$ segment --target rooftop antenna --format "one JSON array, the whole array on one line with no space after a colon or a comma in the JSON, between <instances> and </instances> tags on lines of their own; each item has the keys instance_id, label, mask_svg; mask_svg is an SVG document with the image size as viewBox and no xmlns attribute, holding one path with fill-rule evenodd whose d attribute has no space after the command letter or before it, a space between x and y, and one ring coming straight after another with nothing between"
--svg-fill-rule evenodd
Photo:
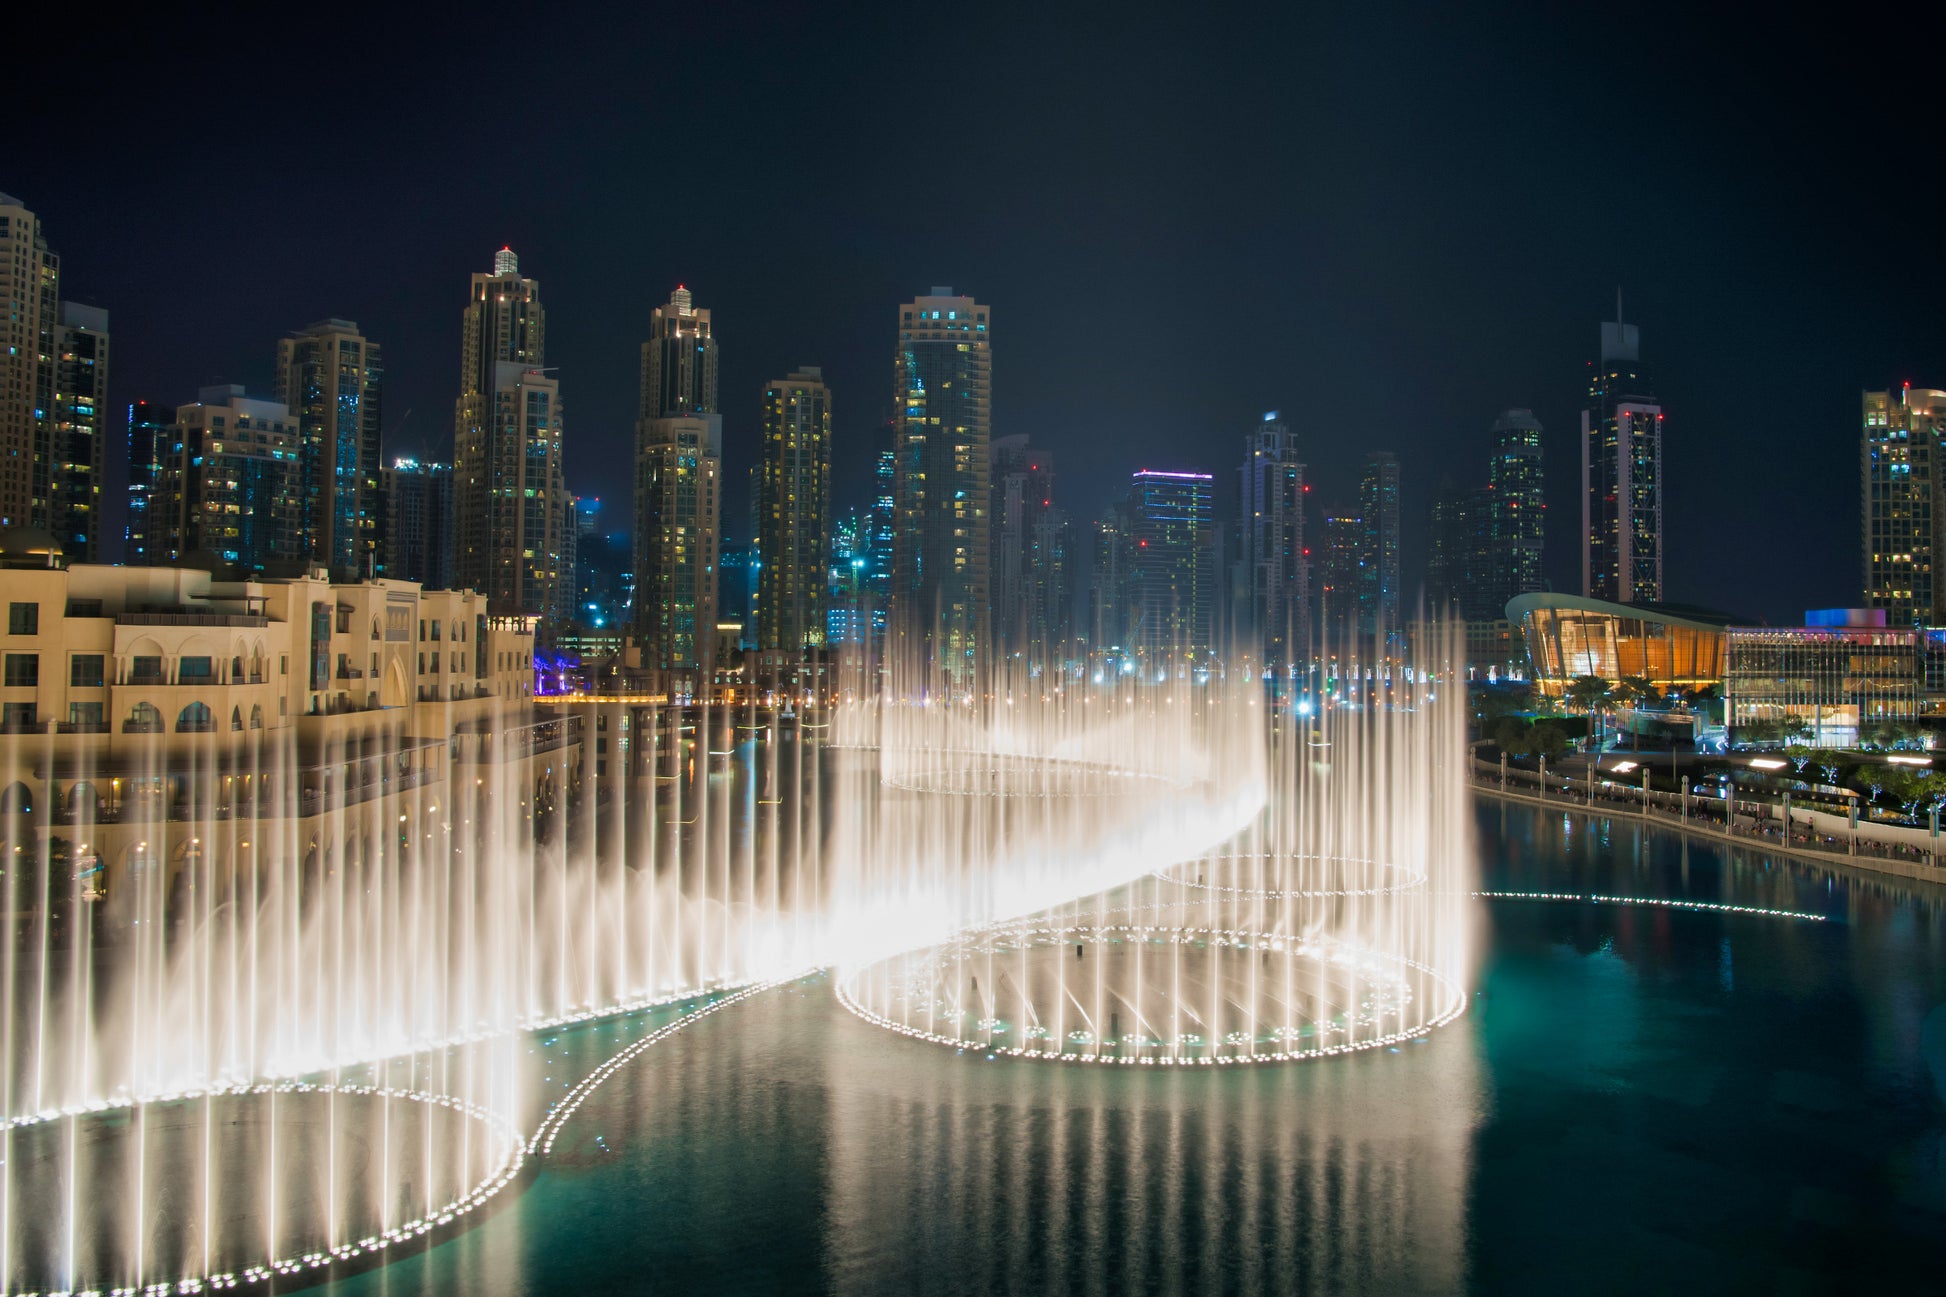
<instances>
[{"instance_id":1,"label":"rooftop antenna","mask_svg":"<svg viewBox=\"0 0 1946 1297\"><path fill-rule=\"evenodd\" d=\"M1617 312L1616 321L1618 325L1624 323L1623 306L1623 298L1621 285L1617 285Z\"/></svg>"}]
</instances>

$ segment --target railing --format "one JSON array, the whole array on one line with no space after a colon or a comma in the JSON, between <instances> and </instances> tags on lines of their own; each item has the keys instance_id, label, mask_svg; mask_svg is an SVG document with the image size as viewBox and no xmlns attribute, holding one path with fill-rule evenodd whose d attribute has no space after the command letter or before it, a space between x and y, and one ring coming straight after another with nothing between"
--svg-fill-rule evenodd
<instances>
[{"instance_id":1,"label":"railing","mask_svg":"<svg viewBox=\"0 0 1946 1297\"><path fill-rule=\"evenodd\" d=\"M127 734L151 734L164 732L164 726L159 722L144 722L129 720L123 723L122 733Z\"/></svg>"},{"instance_id":2,"label":"railing","mask_svg":"<svg viewBox=\"0 0 1946 1297\"><path fill-rule=\"evenodd\" d=\"M166 672L131 671L127 679L126 683L130 685L166 685L168 681Z\"/></svg>"},{"instance_id":3,"label":"railing","mask_svg":"<svg viewBox=\"0 0 1946 1297\"><path fill-rule=\"evenodd\" d=\"M57 733L65 735L82 734L104 734L112 732L112 728L106 720L96 721L62 722L57 724Z\"/></svg>"},{"instance_id":4,"label":"railing","mask_svg":"<svg viewBox=\"0 0 1946 1297\"><path fill-rule=\"evenodd\" d=\"M266 627L269 623L268 616L261 614L238 614L187 612L127 612L116 615L117 624L137 626L222 627Z\"/></svg>"},{"instance_id":5,"label":"railing","mask_svg":"<svg viewBox=\"0 0 1946 1297\"><path fill-rule=\"evenodd\" d=\"M1802 856L1826 858L1903 873L1913 870L1929 873L1941 866L1942 850L1879 840L1852 830L1842 834L1821 832L1807 820L1815 807L1793 803L1787 838L1780 805L1737 796L1733 810L1726 810L1725 799L1701 788L1682 793L1652 790L1645 796L1639 784L1596 784L1591 793L1587 778L1577 779L1550 768L1543 783L1537 773L1509 765L1503 784L1500 769L1475 759L1472 769L1474 786L1510 798L1569 811L1625 816L1716 836L1755 842Z\"/></svg>"}]
</instances>

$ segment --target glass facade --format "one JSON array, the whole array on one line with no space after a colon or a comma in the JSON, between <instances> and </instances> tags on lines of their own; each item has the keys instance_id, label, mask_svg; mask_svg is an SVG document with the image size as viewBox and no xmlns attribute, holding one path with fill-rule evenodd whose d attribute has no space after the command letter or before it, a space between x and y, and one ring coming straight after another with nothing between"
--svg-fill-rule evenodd
<instances>
[{"instance_id":1,"label":"glass facade","mask_svg":"<svg viewBox=\"0 0 1946 1297\"><path fill-rule=\"evenodd\" d=\"M1724 682L1728 724L1734 742L1738 728L1758 722L1801 721L1813 746L1851 746L1858 743L1863 724L1915 719L1922 710L1926 680L1925 634L1914 630L1867 627L1735 629L1727 633L1727 669Z\"/></svg>"},{"instance_id":2,"label":"glass facade","mask_svg":"<svg viewBox=\"0 0 1946 1297\"><path fill-rule=\"evenodd\" d=\"M1715 623L1705 615L1681 613L1651 605L1624 605L1554 594L1527 594L1508 603L1509 616L1521 623L1536 686L1543 697L1558 698L1576 675L1595 675L1612 682L1628 676L1643 676L1665 689L1687 690L1724 683L1727 664L1727 622Z\"/></svg>"}]
</instances>

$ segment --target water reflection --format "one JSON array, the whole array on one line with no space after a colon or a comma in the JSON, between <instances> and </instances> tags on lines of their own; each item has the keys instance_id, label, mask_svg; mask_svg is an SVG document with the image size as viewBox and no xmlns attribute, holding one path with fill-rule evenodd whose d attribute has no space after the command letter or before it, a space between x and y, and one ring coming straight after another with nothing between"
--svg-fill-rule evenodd
<instances>
[{"instance_id":1,"label":"water reflection","mask_svg":"<svg viewBox=\"0 0 1946 1297\"><path fill-rule=\"evenodd\" d=\"M1472 1011L1425 1043L1317 1064L1156 1073L987 1061L877 1032L836 1007L825 979L795 984L703 1020L645 1054L568 1124L562 1153L524 1194L468 1235L417 1261L341 1285L346 1293L560 1293L616 1290L877 1293L1928 1291L1945 1241L1946 890L1898 879L1840 875L1743 847L1483 803L1478 823L1489 888L1603 892L1817 911L1824 924L1670 909L1501 902L1481 906L1482 956ZM609 1026L564 1034L547 1070L594 1062L640 1029Z\"/></svg>"}]
</instances>

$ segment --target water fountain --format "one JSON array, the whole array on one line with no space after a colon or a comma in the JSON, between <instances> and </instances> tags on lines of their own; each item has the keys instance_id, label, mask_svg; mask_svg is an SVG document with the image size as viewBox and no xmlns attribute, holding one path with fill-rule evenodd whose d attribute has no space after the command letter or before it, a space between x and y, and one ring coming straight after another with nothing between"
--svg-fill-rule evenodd
<instances>
[{"instance_id":1,"label":"water fountain","mask_svg":"<svg viewBox=\"0 0 1946 1297\"><path fill-rule=\"evenodd\" d=\"M1430 671L1392 663L1307 691L1315 711L1273 705L1254 671L1206 680L1081 682L999 675L973 699L908 674L810 711L617 699L560 700L543 722L517 703L434 744L383 728L350 730L323 751L303 751L289 730L249 743L155 744L142 770L74 770L73 779L117 782L116 829L131 845L112 859L87 854L98 827L42 808L15 817L4 884L15 937L0 957L7 1067L0 1079L0 1287L9 1292L198 1292L379 1259L454 1226L542 1154L585 1095L652 1042L645 1037L588 1078L533 1074L527 1043L537 1031L686 998L711 1011L779 978L834 965L842 1001L873 1022L960 1048L1093 1063L1213 1064L1332 1054L1420 1034L1460 1011L1469 879L1456 697L1442 700ZM15 765L53 765L52 737L18 735ZM321 796L313 774L343 772Z\"/></svg>"}]
</instances>

